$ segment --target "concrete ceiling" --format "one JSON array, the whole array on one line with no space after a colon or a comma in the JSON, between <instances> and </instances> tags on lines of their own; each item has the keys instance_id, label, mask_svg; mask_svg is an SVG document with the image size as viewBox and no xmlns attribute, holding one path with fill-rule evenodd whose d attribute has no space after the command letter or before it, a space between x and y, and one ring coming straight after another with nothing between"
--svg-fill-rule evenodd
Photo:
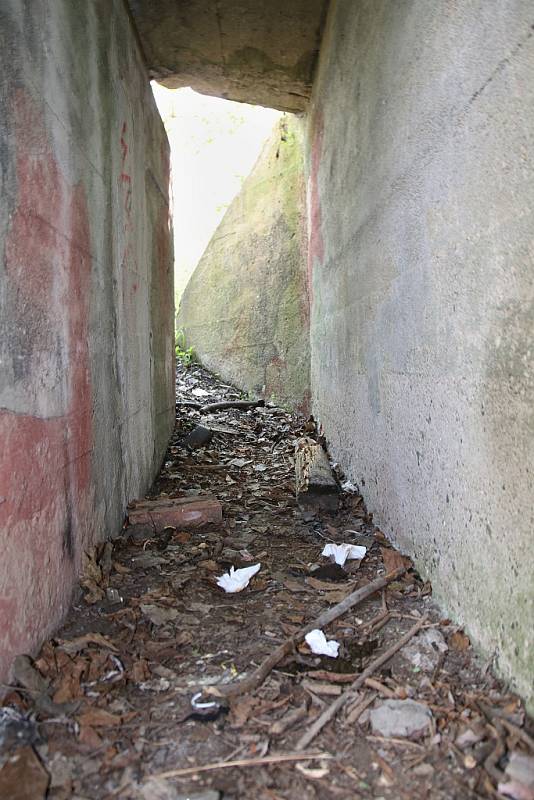
<instances>
[{"instance_id":1,"label":"concrete ceiling","mask_svg":"<svg viewBox=\"0 0 534 800\"><path fill-rule=\"evenodd\" d=\"M169 88L188 86L203 93L294 112L304 111L310 95L312 81L328 0L128 0L141 41L151 77Z\"/></svg>"}]
</instances>

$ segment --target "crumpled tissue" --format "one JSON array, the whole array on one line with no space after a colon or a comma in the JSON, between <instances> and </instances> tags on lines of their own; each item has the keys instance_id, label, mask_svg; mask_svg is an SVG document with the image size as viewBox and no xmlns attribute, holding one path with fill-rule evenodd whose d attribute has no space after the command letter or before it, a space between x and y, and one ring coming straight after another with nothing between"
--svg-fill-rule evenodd
<instances>
[{"instance_id":1,"label":"crumpled tissue","mask_svg":"<svg viewBox=\"0 0 534 800\"><path fill-rule=\"evenodd\" d=\"M250 579L260 570L261 564L259 563L250 567L235 570L233 566L230 569L229 573L226 573L217 579L217 584L228 593L234 593L239 592L248 586Z\"/></svg>"},{"instance_id":2,"label":"crumpled tissue","mask_svg":"<svg viewBox=\"0 0 534 800\"><path fill-rule=\"evenodd\" d=\"M325 655L337 659L340 643L334 640L327 640L324 633L319 629L314 629L305 635L305 640L313 653L319 655Z\"/></svg>"},{"instance_id":3,"label":"crumpled tissue","mask_svg":"<svg viewBox=\"0 0 534 800\"><path fill-rule=\"evenodd\" d=\"M359 560L363 559L367 551L367 547L343 543L345 544L337 544L329 543L324 548L321 555L326 556L333 556L336 564L343 566L347 559L354 559Z\"/></svg>"}]
</instances>

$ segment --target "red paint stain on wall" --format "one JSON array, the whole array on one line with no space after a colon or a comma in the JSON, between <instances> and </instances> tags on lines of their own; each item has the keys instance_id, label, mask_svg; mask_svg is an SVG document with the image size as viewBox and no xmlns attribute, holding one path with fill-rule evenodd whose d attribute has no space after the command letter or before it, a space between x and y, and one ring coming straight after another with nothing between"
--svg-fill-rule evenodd
<instances>
[{"instance_id":1,"label":"red paint stain on wall","mask_svg":"<svg viewBox=\"0 0 534 800\"><path fill-rule=\"evenodd\" d=\"M129 147L127 141L127 123L125 120L122 126L120 139L121 155L121 166L120 181L124 188L123 192L124 196L124 209L126 213L127 223L129 226L132 204L132 182L131 177L127 168L127 162L129 151Z\"/></svg>"},{"instance_id":2,"label":"red paint stain on wall","mask_svg":"<svg viewBox=\"0 0 534 800\"><path fill-rule=\"evenodd\" d=\"M324 245L322 233L322 216L318 178L322 152L324 131L324 121L322 112L318 111L315 116L314 127L311 148L311 162L308 193L308 282L308 292L311 304L313 297L312 281L314 262L316 261L322 264L324 259Z\"/></svg>"},{"instance_id":3,"label":"red paint stain on wall","mask_svg":"<svg viewBox=\"0 0 534 800\"><path fill-rule=\"evenodd\" d=\"M92 397L88 342L91 262L89 217L83 186L73 186L65 179L48 140L44 120L36 104L26 92L18 91L12 98L11 115L17 149L16 160L17 198L5 245L6 288L13 301L10 308L16 397L27 397L21 409L18 402L0 412L0 523L2 555L0 582L0 630L0 674L6 675L13 654L32 648L50 625L56 624L68 602L82 547L91 532L90 510L92 433Z\"/></svg>"}]
</instances>

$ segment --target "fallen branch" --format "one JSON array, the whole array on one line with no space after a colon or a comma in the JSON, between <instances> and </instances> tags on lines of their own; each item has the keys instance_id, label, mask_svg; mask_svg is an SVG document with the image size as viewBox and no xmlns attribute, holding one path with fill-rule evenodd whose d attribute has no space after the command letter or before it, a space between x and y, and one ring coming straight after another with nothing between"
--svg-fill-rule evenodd
<instances>
[{"instance_id":1,"label":"fallen branch","mask_svg":"<svg viewBox=\"0 0 534 800\"><path fill-rule=\"evenodd\" d=\"M381 655L369 664L369 665L346 691L341 695L329 706L325 710L318 718L311 727L298 741L296 747L297 752L303 750L320 732L323 728L351 698L358 689L365 684L366 679L370 677L375 671L385 663L413 637L423 626L426 622L427 618L423 617L405 634L393 645L389 648Z\"/></svg>"},{"instance_id":2,"label":"fallen branch","mask_svg":"<svg viewBox=\"0 0 534 800\"><path fill-rule=\"evenodd\" d=\"M376 692L372 692L369 696L365 698L350 709L344 722L347 727L355 723L356 723L365 710L371 705L378 696Z\"/></svg>"},{"instance_id":3,"label":"fallen branch","mask_svg":"<svg viewBox=\"0 0 534 800\"><path fill-rule=\"evenodd\" d=\"M334 758L331 754L323 752L313 752L311 753L303 753L275 754L268 756L254 758L215 762L201 766L184 768L172 770L147 776L144 780L147 781L151 779L165 779L186 776L214 770L238 767L246 767L307 760L328 759Z\"/></svg>"},{"instance_id":4,"label":"fallen branch","mask_svg":"<svg viewBox=\"0 0 534 800\"><path fill-rule=\"evenodd\" d=\"M229 698L253 691L261 685L272 670L281 660L293 650L297 642L302 641L307 633L315 629L321 629L399 577L407 570L404 566L399 568L353 592L346 597L341 602L324 612L317 618L302 628L278 647L250 676L232 684L208 687L205 692L217 696Z\"/></svg>"},{"instance_id":5,"label":"fallen branch","mask_svg":"<svg viewBox=\"0 0 534 800\"><path fill-rule=\"evenodd\" d=\"M265 401L262 399L259 400L251 401L223 401L211 403L203 406L199 409L201 414L206 414L225 409L230 409L249 410L253 408L265 406Z\"/></svg>"}]
</instances>

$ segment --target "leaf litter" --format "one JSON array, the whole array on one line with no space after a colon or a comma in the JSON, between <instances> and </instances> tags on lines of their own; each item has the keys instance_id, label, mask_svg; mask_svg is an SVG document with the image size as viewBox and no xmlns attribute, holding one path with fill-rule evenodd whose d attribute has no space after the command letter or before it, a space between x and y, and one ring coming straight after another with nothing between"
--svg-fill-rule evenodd
<instances>
[{"instance_id":1,"label":"leaf litter","mask_svg":"<svg viewBox=\"0 0 534 800\"><path fill-rule=\"evenodd\" d=\"M393 549L367 513L356 485L337 473L342 490L339 512L300 510L295 502L294 451L298 437L314 435L312 423L273 406L227 407L242 396L199 367L177 368L177 422L161 473L144 502L210 497L222 504L222 521L193 529L177 526L160 530L126 523L118 537L85 552L79 594L63 627L44 644L35 660L19 656L0 708L0 794L23 800L172 797L273 800L280 798L406 798L427 796L440 800L456 798L532 797L534 730L521 701L501 685L476 659L468 635L442 616L432 602L430 584L422 582L408 559ZM402 574L359 604L321 627L327 640L340 643L338 658L315 654L291 639L316 619L380 577L399 569ZM222 593L216 578L261 562L261 571L239 593ZM271 660L253 689L225 697L223 689L238 685ZM213 433L202 446L189 447L187 436L201 425ZM312 749L297 749L316 727ZM345 560L334 553L363 553L365 559ZM417 628L410 642L394 653L398 641ZM321 554L326 545L340 563L332 564ZM411 725L414 706L427 725ZM284 648L282 659L272 659L277 648Z\"/></svg>"}]
</instances>

